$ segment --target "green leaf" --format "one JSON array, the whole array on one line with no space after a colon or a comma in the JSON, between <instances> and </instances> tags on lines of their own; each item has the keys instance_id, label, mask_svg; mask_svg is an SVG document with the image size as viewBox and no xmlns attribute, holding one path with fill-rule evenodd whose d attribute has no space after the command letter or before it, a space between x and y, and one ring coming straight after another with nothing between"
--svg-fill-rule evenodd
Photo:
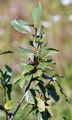
<instances>
[{"instance_id":1,"label":"green leaf","mask_svg":"<svg viewBox=\"0 0 72 120\"><path fill-rule=\"evenodd\" d=\"M45 89L45 86L43 85L44 83L39 82L38 85L41 90L43 93L44 95L46 91Z\"/></svg>"},{"instance_id":2,"label":"green leaf","mask_svg":"<svg viewBox=\"0 0 72 120\"><path fill-rule=\"evenodd\" d=\"M21 56L25 58L28 58L29 56L29 54L33 54L31 49L27 48L19 47L19 51Z\"/></svg>"},{"instance_id":3,"label":"green leaf","mask_svg":"<svg viewBox=\"0 0 72 120\"><path fill-rule=\"evenodd\" d=\"M30 79L31 81L32 75L26 75L25 77L23 73L26 73L23 71L21 75L14 79L13 80L12 84L15 85L17 83L19 83L20 87L22 88L27 80L29 83Z\"/></svg>"},{"instance_id":4,"label":"green leaf","mask_svg":"<svg viewBox=\"0 0 72 120\"><path fill-rule=\"evenodd\" d=\"M52 72L54 72L54 69L51 67L47 67L47 71L48 70Z\"/></svg>"},{"instance_id":5,"label":"green leaf","mask_svg":"<svg viewBox=\"0 0 72 120\"><path fill-rule=\"evenodd\" d=\"M41 50L39 52L38 56L41 58L45 58L46 57L48 52L45 47L46 46L42 46Z\"/></svg>"},{"instance_id":6,"label":"green leaf","mask_svg":"<svg viewBox=\"0 0 72 120\"><path fill-rule=\"evenodd\" d=\"M58 94L57 96L56 90L54 86L49 84L48 87L48 93L55 101L59 101L60 98Z\"/></svg>"},{"instance_id":7,"label":"green leaf","mask_svg":"<svg viewBox=\"0 0 72 120\"><path fill-rule=\"evenodd\" d=\"M23 79L22 77L20 81L19 79L19 84L21 88L23 88L25 81L26 83L26 77L25 79L23 75Z\"/></svg>"},{"instance_id":8,"label":"green leaf","mask_svg":"<svg viewBox=\"0 0 72 120\"><path fill-rule=\"evenodd\" d=\"M27 54L32 52L32 50L28 48L19 47L19 49L23 54Z\"/></svg>"},{"instance_id":9,"label":"green leaf","mask_svg":"<svg viewBox=\"0 0 72 120\"><path fill-rule=\"evenodd\" d=\"M37 72L33 74L33 77L38 77L42 75L42 70L37 70Z\"/></svg>"},{"instance_id":10,"label":"green leaf","mask_svg":"<svg viewBox=\"0 0 72 120\"><path fill-rule=\"evenodd\" d=\"M46 99L46 95L44 94L46 94L46 90L44 84L43 86L44 83L39 82L38 85L40 89L40 90L43 94L45 99Z\"/></svg>"},{"instance_id":11,"label":"green leaf","mask_svg":"<svg viewBox=\"0 0 72 120\"><path fill-rule=\"evenodd\" d=\"M28 81L29 83L30 79L31 81L32 75L26 75L25 77L24 75L22 79L21 77L21 80L19 82L20 87L22 88L23 87L25 82Z\"/></svg>"},{"instance_id":12,"label":"green leaf","mask_svg":"<svg viewBox=\"0 0 72 120\"><path fill-rule=\"evenodd\" d=\"M41 25L37 32L37 34L40 38L44 33L44 27L45 26Z\"/></svg>"},{"instance_id":13,"label":"green leaf","mask_svg":"<svg viewBox=\"0 0 72 120\"><path fill-rule=\"evenodd\" d=\"M5 84L6 84L10 81L12 74L12 69L7 65L5 65L4 78Z\"/></svg>"},{"instance_id":14,"label":"green leaf","mask_svg":"<svg viewBox=\"0 0 72 120\"><path fill-rule=\"evenodd\" d=\"M48 60L46 61L48 65L51 64L57 64L52 60Z\"/></svg>"},{"instance_id":15,"label":"green leaf","mask_svg":"<svg viewBox=\"0 0 72 120\"><path fill-rule=\"evenodd\" d=\"M5 68L3 72L0 70L0 71L2 75L1 78L2 76L1 81L2 87L6 90L8 91L6 91L7 93L8 98L10 101L11 97L12 85L10 82L12 74L12 69L7 65L5 65Z\"/></svg>"},{"instance_id":16,"label":"green leaf","mask_svg":"<svg viewBox=\"0 0 72 120\"><path fill-rule=\"evenodd\" d=\"M9 86L10 84L9 83L11 79L12 73L12 69L7 65L5 65L5 68L3 72L0 70L1 74L2 79L1 77L1 83L4 89L7 87L8 87L7 89L9 89ZM11 86L12 86L13 85L11 85Z\"/></svg>"},{"instance_id":17,"label":"green leaf","mask_svg":"<svg viewBox=\"0 0 72 120\"><path fill-rule=\"evenodd\" d=\"M47 119L51 117L51 116L48 110L46 108L45 111L41 112L37 112L36 115L37 120L49 120Z\"/></svg>"},{"instance_id":18,"label":"green leaf","mask_svg":"<svg viewBox=\"0 0 72 120\"><path fill-rule=\"evenodd\" d=\"M42 115L43 120L48 120L49 117L50 119L51 115L47 109L45 109L45 111L41 113Z\"/></svg>"},{"instance_id":19,"label":"green leaf","mask_svg":"<svg viewBox=\"0 0 72 120\"><path fill-rule=\"evenodd\" d=\"M56 81L57 84L61 93L62 94L63 94L66 100L66 102L70 103L69 102L69 101L64 91L63 90L63 89L58 81Z\"/></svg>"},{"instance_id":20,"label":"green leaf","mask_svg":"<svg viewBox=\"0 0 72 120\"><path fill-rule=\"evenodd\" d=\"M16 102L15 100L11 100L7 102L6 102L4 106L6 110L7 109L11 109L15 106Z\"/></svg>"},{"instance_id":21,"label":"green leaf","mask_svg":"<svg viewBox=\"0 0 72 120\"><path fill-rule=\"evenodd\" d=\"M45 73L43 73L42 76L43 78L49 80L53 81L53 77L52 77Z\"/></svg>"},{"instance_id":22,"label":"green leaf","mask_svg":"<svg viewBox=\"0 0 72 120\"><path fill-rule=\"evenodd\" d=\"M12 84L14 85L20 81L20 80L24 78L24 76L22 74L13 79Z\"/></svg>"},{"instance_id":23,"label":"green leaf","mask_svg":"<svg viewBox=\"0 0 72 120\"><path fill-rule=\"evenodd\" d=\"M36 25L40 22L42 14L42 7L41 3L38 3L35 7L33 13L32 13L34 24Z\"/></svg>"},{"instance_id":24,"label":"green leaf","mask_svg":"<svg viewBox=\"0 0 72 120\"><path fill-rule=\"evenodd\" d=\"M44 63L40 63L38 66L38 68L42 69L42 70L46 69L46 68L48 64L45 62Z\"/></svg>"},{"instance_id":25,"label":"green leaf","mask_svg":"<svg viewBox=\"0 0 72 120\"><path fill-rule=\"evenodd\" d=\"M39 112L35 114L37 115L36 116L37 120L45 120L42 118L42 114Z\"/></svg>"},{"instance_id":26,"label":"green leaf","mask_svg":"<svg viewBox=\"0 0 72 120\"><path fill-rule=\"evenodd\" d=\"M56 54L57 52L58 54L58 50L51 48L47 49L48 51L47 57L48 56L52 56Z\"/></svg>"},{"instance_id":27,"label":"green leaf","mask_svg":"<svg viewBox=\"0 0 72 120\"><path fill-rule=\"evenodd\" d=\"M12 88L12 84L8 84L6 85L7 91L8 99L11 100L11 96Z\"/></svg>"},{"instance_id":28,"label":"green leaf","mask_svg":"<svg viewBox=\"0 0 72 120\"><path fill-rule=\"evenodd\" d=\"M45 105L43 100L37 97L36 96L37 104L37 105L39 112L45 111Z\"/></svg>"},{"instance_id":29,"label":"green leaf","mask_svg":"<svg viewBox=\"0 0 72 120\"><path fill-rule=\"evenodd\" d=\"M24 21L20 20L15 20L17 19L11 21L11 25L12 25L14 29L22 33L29 34L27 33L31 33L31 29L28 23Z\"/></svg>"},{"instance_id":30,"label":"green leaf","mask_svg":"<svg viewBox=\"0 0 72 120\"><path fill-rule=\"evenodd\" d=\"M29 43L32 47L34 47L33 40L30 40Z\"/></svg>"},{"instance_id":31,"label":"green leaf","mask_svg":"<svg viewBox=\"0 0 72 120\"><path fill-rule=\"evenodd\" d=\"M47 37L45 33L44 32L42 39L44 42L45 43L46 43Z\"/></svg>"},{"instance_id":32,"label":"green leaf","mask_svg":"<svg viewBox=\"0 0 72 120\"><path fill-rule=\"evenodd\" d=\"M5 65L7 71L10 73L12 72L12 69L7 65ZM9 73L9 75L10 75L10 74Z\"/></svg>"},{"instance_id":33,"label":"green leaf","mask_svg":"<svg viewBox=\"0 0 72 120\"><path fill-rule=\"evenodd\" d=\"M35 104L35 93L33 89L32 90L28 90L25 94L25 99L28 103L33 104Z\"/></svg>"},{"instance_id":34,"label":"green leaf","mask_svg":"<svg viewBox=\"0 0 72 120\"><path fill-rule=\"evenodd\" d=\"M34 66L30 65L31 64L22 63L19 65L23 68L23 72L24 74L32 70L33 70Z\"/></svg>"},{"instance_id":35,"label":"green leaf","mask_svg":"<svg viewBox=\"0 0 72 120\"><path fill-rule=\"evenodd\" d=\"M28 81L29 83L30 79L31 81L32 75L26 75L25 78L26 76L26 81Z\"/></svg>"}]
</instances>

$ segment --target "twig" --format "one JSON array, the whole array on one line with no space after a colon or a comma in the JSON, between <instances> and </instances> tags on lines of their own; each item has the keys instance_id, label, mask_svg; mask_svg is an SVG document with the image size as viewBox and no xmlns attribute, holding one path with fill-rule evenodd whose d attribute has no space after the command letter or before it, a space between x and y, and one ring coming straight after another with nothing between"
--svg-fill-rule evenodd
<instances>
[{"instance_id":1,"label":"twig","mask_svg":"<svg viewBox=\"0 0 72 120\"><path fill-rule=\"evenodd\" d=\"M0 55L6 54L13 53L13 51L3 51L5 52L1 52Z\"/></svg>"},{"instance_id":2,"label":"twig","mask_svg":"<svg viewBox=\"0 0 72 120\"><path fill-rule=\"evenodd\" d=\"M25 98L25 94L24 94L18 105L16 109L12 115L9 119L9 120L13 120L14 117L18 111L22 104ZM31 79L27 87L26 88L25 92L28 90L32 81L32 79Z\"/></svg>"},{"instance_id":3,"label":"twig","mask_svg":"<svg viewBox=\"0 0 72 120\"><path fill-rule=\"evenodd\" d=\"M25 98L25 95L23 95L23 96L17 107L15 111L9 119L9 120L13 120L14 117L18 111L22 104Z\"/></svg>"},{"instance_id":4,"label":"twig","mask_svg":"<svg viewBox=\"0 0 72 120\"><path fill-rule=\"evenodd\" d=\"M14 117L18 111L22 104L25 98L25 96L26 95L24 94L17 107L15 111L12 115L8 120L13 120ZM30 86L32 81L36 80L36 78L32 78L27 86L25 90L25 92L26 94L27 89L28 90ZM30 114L32 111L32 110L28 113Z\"/></svg>"}]
</instances>

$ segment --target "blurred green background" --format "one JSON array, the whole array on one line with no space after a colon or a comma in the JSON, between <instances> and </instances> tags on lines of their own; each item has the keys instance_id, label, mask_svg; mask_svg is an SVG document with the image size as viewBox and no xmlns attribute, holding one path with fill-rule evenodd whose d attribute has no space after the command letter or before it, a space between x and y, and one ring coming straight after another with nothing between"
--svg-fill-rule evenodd
<instances>
[{"instance_id":1,"label":"blurred green background","mask_svg":"<svg viewBox=\"0 0 72 120\"><path fill-rule=\"evenodd\" d=\"M55 57L54 58L57 64L56 65L57 72L63 75L64 77L61 81L61 83L66 94L70 102L70 104L69 104L65 102L65 98L62 96L62 98L58 104L54 103L56 102L53 103L51 108L49 108L52 114L52 120L72 120L72 0L0 0L0 52L3 51L10 50L14 51L14 54L2 55L0 57L0 69L4 68L4 65L7 64L11 66L13 70L13 78L17 76L20 72L19 64L22 61L19 54L18 53L18 47L22 45L23 46L28 43L27 39L29 39L29 36L27 36L14 30L11 26L10 23L11 20L16 19L21 19L29 22L32 23L32 19L31 14L32 16L32 11L34 7L37 2L41 2L41 3L43 7L43 12L41 24L42 24L45 26L47 35L48 43L48 47L52 47L58 49L59 51L58 55ZM14 99L20 99L22 95L22 92L19 86L15 86L13 93L12 94L12 95ZM21 113L19 116L19 111L15 120L22 120L20 119L20 115L21 115L24 116L26 112L25 110L22 114L22 109L24 108L21 108L20 113ZM0 103L2 103L3 97L2 91L0 89ZM0 112L0 120L2 120L4 119L3 115L4 116L3 112ZM31 114L28 119L33 120L35 119Z\"/></svg>"}]
</instances>

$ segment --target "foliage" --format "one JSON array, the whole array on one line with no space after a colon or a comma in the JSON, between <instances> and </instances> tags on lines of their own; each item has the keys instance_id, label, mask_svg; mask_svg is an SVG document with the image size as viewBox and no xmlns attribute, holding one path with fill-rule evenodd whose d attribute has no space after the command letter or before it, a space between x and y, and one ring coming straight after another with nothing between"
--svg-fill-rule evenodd
<instances>
[{"instance_id":1,"label":"foliage","mask_svg":"<svg viewBox=\"0 0 72 120\"><path fill-rule=\"evenodd\" d=\"M7 65L5 65L5 70L4 71L0 70L1 74L1 78L0 81L2 86L4 90L4 94L6 98L6 94L7 94L9 101L11 98L12 84L10 82L12 73L12 69Z\"/></svg>"},{"instance_id":2,"label":"foliage","mask_svg":"<svg viewBox=\"0 0 72 120\"><path fill-rule=\"evenodd\" d=\"M21 63L22 71L21 75L17 78L14 80L13 84L10 83L12 70L11 69L8 65L5 66L6 70L4 73L1 69L1 84L3 88L5 93L5 98L7 93L8 99L8 100L6 99L4 107L4 111L5 111L8 117L8 119L6 120L12 120L18 111L20 107L24 100L30 105L28 106L32 108L31 109L28 115L32 112L33 113L36 115L36 119L39 120L48 120L51 116L51 114L48 108L49 105L50 107L50 100L54 100L57 102L59 101L60 97L58 94L58 90L57 90L55 85L57 85L59 87L60 91L65 97L67 101L68 101L66 96L56 77L57 76L54 69L55 63L51 57L58 53L58 50L53 48L48 48L47 46L48 42L46 37L45 30L44 26L39 24L41 20L42 12L42 7L41 3L38 3L34 9L32 16L33 18L33 24L30 24L22 20L12 20L11 23L12 27L19 32L26 34L29 34L34 38L29 41L30 48L26 48L20 47L19 48L20 53L22 54L24 58L26 57L28 61L27 63ZM24 94L15 111L12 114L11 110L14 105L14 101L12 101L11 97L12 85L17 84L19 83L20 86L22 90L24 85L26 82L27 87L25 89ZM34 33L32 33L32 28L34 31ZM31 55L31 56L29 55L30 53ZM32 57L33 59L33 60L31 59ZM1 110L3 109L1 108L0 108ZM55 84L56 83L58 84Z\"/></svg>"}]
</instances>

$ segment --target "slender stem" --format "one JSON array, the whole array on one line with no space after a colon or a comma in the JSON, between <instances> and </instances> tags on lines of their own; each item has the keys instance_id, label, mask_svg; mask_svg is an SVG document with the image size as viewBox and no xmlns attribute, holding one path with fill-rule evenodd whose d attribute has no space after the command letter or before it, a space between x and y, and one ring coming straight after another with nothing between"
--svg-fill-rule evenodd
<instances>
[{"instance_id":1,"label":"slender stem","mask_svg":"<svg viewBox=\"0 0 72 120\"><path fill-rule=\"evenodd\" d=\"M14 117L18 111L22 104L25 98L25 95L23 95L23 96L17 107L15 111L9 119L9 120L13 120Z\"/></svg>"},{"instance_id":2,"label":"slender stem","mask_svg":"<svg viewBox=\"0 0 72 120\"><path fill-rule=\"evenodd\" d=\"M16 109L12 115L9 119L9 120L13 120L14 117L18 111L22 104L25 98L25 94L24 94L18 105ZM26 88L25 92L28 90L32 81L32 79L31 79L27 87Z\"/></svg>"},{"instance_id":3,"label":"slender stem","mask_svg":"<svg viewBox=\"0 0 72 120\"><path fill-rule=\"evenodd\" d=\"M13 53L13 51L3 51L5 52L1 52L0 55L4 54Z\"/></svg>"}]
</instances>

